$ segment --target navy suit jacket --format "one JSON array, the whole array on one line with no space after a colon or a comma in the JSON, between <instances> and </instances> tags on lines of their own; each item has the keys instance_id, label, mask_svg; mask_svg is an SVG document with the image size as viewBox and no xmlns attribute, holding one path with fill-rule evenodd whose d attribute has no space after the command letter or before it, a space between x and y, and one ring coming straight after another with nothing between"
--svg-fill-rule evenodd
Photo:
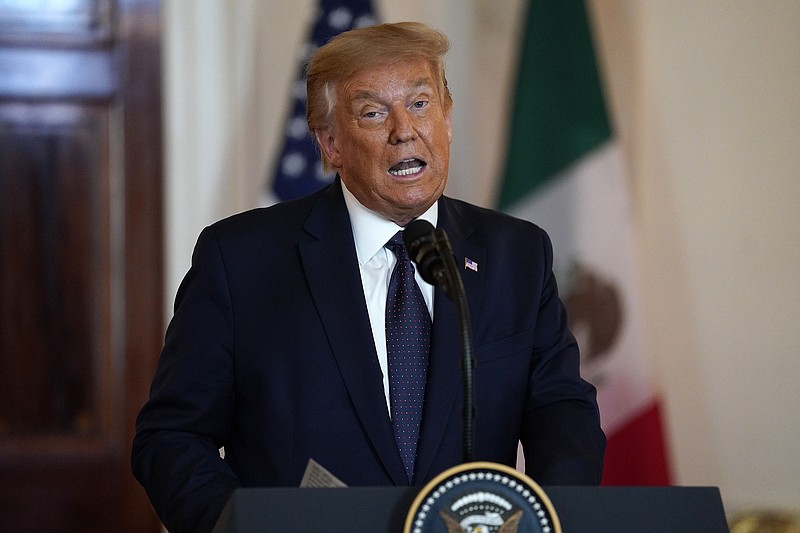
<instances>
[{"instance_id":1,"label":"navy suit jacket","mask_svg":"<svg viewBox=\"0 0 800 533\"><path fill-rule=\"evenodd\" d=\"M350 486L409 484L394 439L362 287L348 212L339 181L309 197L235 215L204 229L197 242L191 268L180 286L149 400L139 415L132 457L133 471L147 491L156 510L172 533L210 529L233 490L240 486L298 486L310 458L315 460ZM579 377L579 350L568 328L552 272L552 249L547 235L533 224L449 198L440 198L438 226L448 234L458 265L468 258L477 263L477 271L463 269L462 276L471 314L474 343L476 406L474 459L515 465L518 440L524 444L527 473L540 484L599 484L605 440L600 428L594 388ZM426 396L413 484L423 484L444 470L462 462L460 340L454 303L437 287ZM217 452L224 445L224 460Z\"/></svg>"}]
</instances>

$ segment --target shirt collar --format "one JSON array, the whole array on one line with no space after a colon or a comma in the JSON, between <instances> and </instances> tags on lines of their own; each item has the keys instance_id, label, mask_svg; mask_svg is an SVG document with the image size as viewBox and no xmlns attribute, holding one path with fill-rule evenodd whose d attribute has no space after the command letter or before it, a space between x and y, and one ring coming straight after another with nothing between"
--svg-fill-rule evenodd
<instances>
[{"instance_id":1,"label":"shirt collar","mask_svg":"<svg viewBox=\"0 0 800 533\"><path fill-rule=\"evenodd\" d=\"M363 266L379 251L383 248L386 243L401 227L362 205L341 181L345 203L349 213L359 265ZM425 212L418 218L426 220L436 227L438 219L438 200Z\"/></svg>"}]
</instances>

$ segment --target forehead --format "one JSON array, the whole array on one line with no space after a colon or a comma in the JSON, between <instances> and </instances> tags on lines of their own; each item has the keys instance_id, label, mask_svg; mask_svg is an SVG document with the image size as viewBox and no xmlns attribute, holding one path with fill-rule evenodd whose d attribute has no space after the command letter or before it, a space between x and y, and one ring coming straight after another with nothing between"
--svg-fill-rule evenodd
<instances>
[{"instance_id":1,"label":"forehead","mask_svg":"<svg viewBox=\"0 0 800 533\"><path fill-rule=\"evenodd\" d=\"M398 61L382 65L377 65L359 70L340 84L339 95L345 102L352 102L365 99L375 99L388 100L405 97L412 93L422 90L432 90L435 86L435 79L431 65L424 59L418 59Z\"/></svg>"}]
</instances>

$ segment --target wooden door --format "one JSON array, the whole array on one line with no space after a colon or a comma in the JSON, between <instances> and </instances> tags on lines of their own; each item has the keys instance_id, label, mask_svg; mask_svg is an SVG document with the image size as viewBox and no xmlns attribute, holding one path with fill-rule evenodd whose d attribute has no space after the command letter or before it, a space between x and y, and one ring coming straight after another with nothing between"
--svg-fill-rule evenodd
<instances>
[{"instance_id":1,"label":"wooden door","mask_svg":"<svg viewBox=\"0 0 800 533\"><path fill-rule=\"evenodd\" d=\"M162 340L162 195L159 0L62 0L58 1L0 0L0 532L110 532L159 531L160 525L142 491L130 473L129 456L135 416L144 399Z\"/></svg>"}]
</instances>

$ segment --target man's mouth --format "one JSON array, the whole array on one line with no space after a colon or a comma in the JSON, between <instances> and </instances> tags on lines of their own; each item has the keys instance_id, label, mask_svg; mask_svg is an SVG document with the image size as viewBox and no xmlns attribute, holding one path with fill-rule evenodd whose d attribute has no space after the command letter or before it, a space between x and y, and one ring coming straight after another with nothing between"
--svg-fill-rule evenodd
<instances>
[{"instance_id":1,"label":"man's mouth","mask_svg":"<svg viewBox=\"0 0 800 533\"><path fill-rule=\"evenodd\" d=\"M415 158L410 158L400 162L389 169L390 174L400 177L412 175L420 172L426 165L425 161Z\"/></svg>"}]
</instances>

